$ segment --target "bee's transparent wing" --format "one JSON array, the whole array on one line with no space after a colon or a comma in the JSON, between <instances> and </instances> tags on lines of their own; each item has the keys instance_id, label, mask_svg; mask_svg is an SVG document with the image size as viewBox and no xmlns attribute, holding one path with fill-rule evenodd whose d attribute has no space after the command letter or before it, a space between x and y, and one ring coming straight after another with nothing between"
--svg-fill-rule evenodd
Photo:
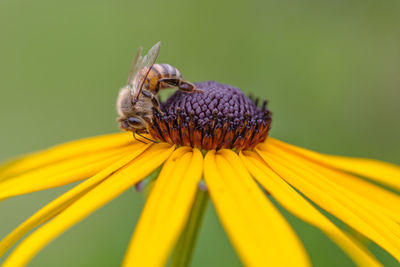
<instances>
[{"instance_id":1,"label":"bee's transparent wing","mask_svg":"<svg viewBox=\"0 0 400 267\"><path fill-rule=\"evenodd\" d=\"M134 101L138 99L139 96L143 86L144 82L148 75L151 69L151 68L156 60L160 49L161 43L162 42L158 42L152 47L144 57L139 68L139 69L135 75L133 82L133 97ZM144 73L141 73L143 69Z\"/></svg>"},{"instance_id":2,"label":"bee's transparent wing","mask_svg":"<svg viewBox=\"0 0 400 267\"><path fill-rule=\"evenodd\" d=\"M133 61L131 66L126 85L132 88L135 77L139 71L143 60L143 58L141 54L142 52L142 47L139 47L139 48Z\"/></svg>"}]
</instances>

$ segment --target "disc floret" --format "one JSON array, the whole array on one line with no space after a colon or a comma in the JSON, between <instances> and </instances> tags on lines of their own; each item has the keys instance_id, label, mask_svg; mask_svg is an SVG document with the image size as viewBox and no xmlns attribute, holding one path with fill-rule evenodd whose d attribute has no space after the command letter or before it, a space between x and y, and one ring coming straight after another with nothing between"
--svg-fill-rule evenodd
<instances>
[{"instance_id":1,"label":"disc floret","mask_svg":"<svg viewBox=\"0 0 400 267\"><path fill-rule=\"evenodd\" d=\"M212 81L208 81L195 84L197 88L203 90L205 94L195 93L191 94L178 91L169 98L161 107L165 114L155 113L153 123L150 132L155 139L180 146L189 146L207 150L227 148L241 150L254 148L258 143L262 142L267 138L271 123L271 114L266 106L267 102L265 100L259 108L257 99L253 101L244 95L240 89L227 85Z\"/></svg>"}]
</instances>

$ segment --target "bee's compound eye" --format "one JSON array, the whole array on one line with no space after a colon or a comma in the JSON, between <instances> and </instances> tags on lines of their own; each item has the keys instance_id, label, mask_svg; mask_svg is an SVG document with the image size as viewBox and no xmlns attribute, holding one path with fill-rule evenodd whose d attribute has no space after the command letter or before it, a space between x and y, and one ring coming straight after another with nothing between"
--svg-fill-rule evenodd
<instances>
[{"instance_id":1,"label":"bee's compound eye","mask_svg":"<svg viewBox=\"0 0 400 267\"><path fill-rule=\"evenodd\" d=\"M141 125L142 123L142 121L138 118L134 117L130 117L126 120L132 125Z\"/></svg>"}]
</instances>

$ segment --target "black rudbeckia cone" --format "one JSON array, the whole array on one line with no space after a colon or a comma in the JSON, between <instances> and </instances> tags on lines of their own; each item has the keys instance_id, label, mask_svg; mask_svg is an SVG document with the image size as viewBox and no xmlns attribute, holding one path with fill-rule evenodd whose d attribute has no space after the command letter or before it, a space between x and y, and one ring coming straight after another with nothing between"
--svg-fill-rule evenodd
<instances>
[{"instance_id":1,"label":"black rudbeckia cone","mask_svg":"<svg viewBox=\"0 0 400 267\"><path fill-rule=\"evenodd\" d=\"M267 138L271 123L271 115L266 106L267 102L265 100L259 108L258 103L258 99L253 100L245 96L240 89L227 85L212 81L205 81L207 82L195 83L196 87L204 91L204 93L186 93L179 90L175 93L164 103L162 103L162 109L165 114L155 112L153 124L149 131L153 138L172 144L195 147L204 150L221 149L223 148L241 150L254 148L258 143L262 142Z\"/></svg>"}]
</instances>

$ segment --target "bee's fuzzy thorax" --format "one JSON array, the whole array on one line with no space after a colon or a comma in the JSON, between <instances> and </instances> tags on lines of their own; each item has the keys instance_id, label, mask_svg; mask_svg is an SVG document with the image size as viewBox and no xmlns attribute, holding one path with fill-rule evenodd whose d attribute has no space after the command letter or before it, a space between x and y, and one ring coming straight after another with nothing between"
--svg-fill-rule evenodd
<instances>
[{"instance_id":1,"label":"bee's fuzzy thorax","mask_svg":"<svg viewBox=\"0 0 400 267\"><path fill-rule=\"evenodd\" d=\"M227 148L240 150L253 148L259 143L266 139L271 125L271 115L266 106L266 101L264 101L261 107L257 107L258 99L253 101L245 96L240 89L227 85L212 81L208 81L195 84L197 88L203 90L205 94L199 93L186 93L179 90L169 98L166 102L162 104L163 115L155 112L152 126L149 130L152 136L156 139L167 142L172 144L190 146L206 150Z\"/></svg>"}]
</instances>

